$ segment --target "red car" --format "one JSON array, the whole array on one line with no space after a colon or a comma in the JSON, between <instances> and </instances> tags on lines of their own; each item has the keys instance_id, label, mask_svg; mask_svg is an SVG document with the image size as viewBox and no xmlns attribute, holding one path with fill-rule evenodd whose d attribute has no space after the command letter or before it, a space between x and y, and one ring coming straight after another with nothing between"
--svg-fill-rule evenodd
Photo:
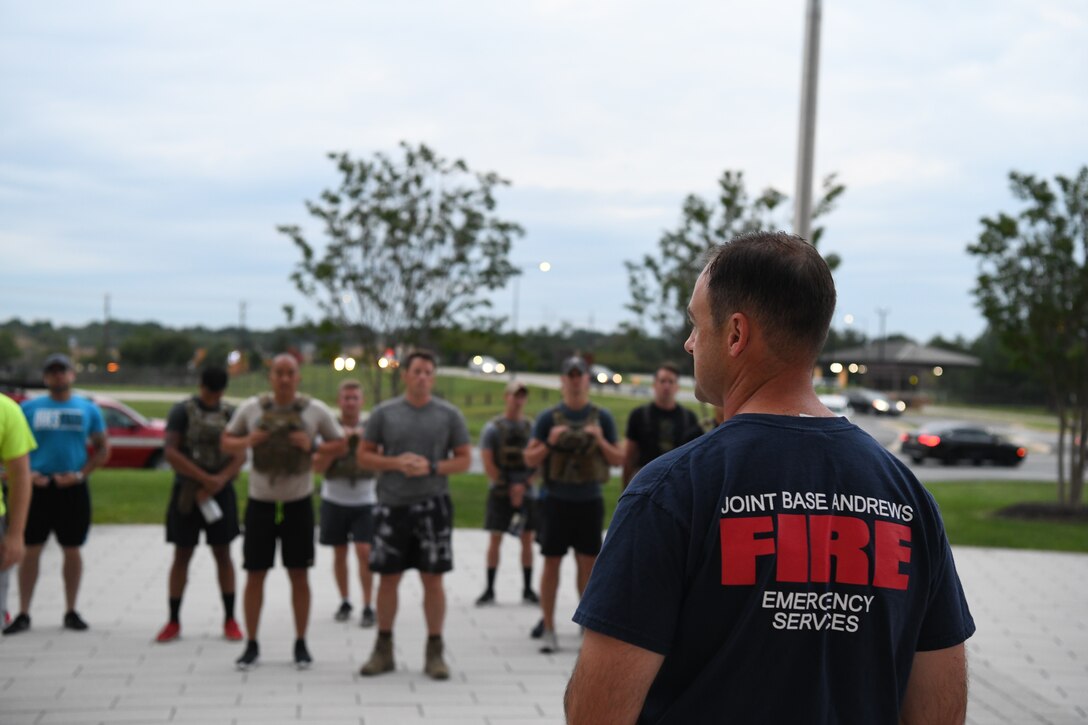
<instances>
[{"instance_id":1,"label":"red car","mask_svg":"<svg viewBox=\"0 0 1088 725\"><path fill-rule=\"evenodd\" d=\"M165 420L157 419L148 419L119 401L104 395L77 391L82 395L90 398L99 406L105 422L111 453L104 467L115 468L155 468L164 465ZM18 403L41 393L35 391L28 394L28 387L9 387L2 391Z\"/></svg>"}]
</instances>

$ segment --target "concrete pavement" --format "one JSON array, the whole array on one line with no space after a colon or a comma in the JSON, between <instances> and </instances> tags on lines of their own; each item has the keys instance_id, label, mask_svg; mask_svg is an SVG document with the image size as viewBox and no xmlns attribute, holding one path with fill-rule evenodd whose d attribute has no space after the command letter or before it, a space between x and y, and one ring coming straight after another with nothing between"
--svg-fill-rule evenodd
<instances>
[{"instance_id":1,"label":"concrete pavement","mask_svg":"<svg viewBox=\"0 0 1088 725\"><path fill-rule=\"evenodd\" d=\"M580 643L578 628L568 620L575 606L572 561L565 561L559 603L561 652L543 656L527 634L539 612L520 603L520 571L514 539L506 538L497 588L499 605L479 610L473 603L484 586L485 533L459 529L455 534L455 570L448 578L447 657L453 672L450 682L433 682L421 674L425 635L418 578L409 573L403 582L395 645L398 670L373 680L356 674L371 649L375 631L332 620L338 601L331 574L330 551L321 547L310 581L315 595L308 642L316 663L303 673L291 666L292 627L286 576L281 568L269 574L261 632L261 665L247 673L236 672L233 663L243 646L221 639L221 610L211 556L202 548L194 559L182 612L182 640L162 646L151 641L166 619L166 582L171 554L159 526L96 526L85 550L85 578L79 609L92 628L82 634L61 629L63 609L59 549L52 543L46 548L29 633L0 638L0 721L3 725L123 723L195 723L233 725L307 722L364 725L434 723L477 725L562 723L562 694ZM979 631L969 642L972 676L969 723L1088 723L1088 632L1082 610L1088 598L1088 556L960 547L955 552Z\"/></svg>"}]
</instances>

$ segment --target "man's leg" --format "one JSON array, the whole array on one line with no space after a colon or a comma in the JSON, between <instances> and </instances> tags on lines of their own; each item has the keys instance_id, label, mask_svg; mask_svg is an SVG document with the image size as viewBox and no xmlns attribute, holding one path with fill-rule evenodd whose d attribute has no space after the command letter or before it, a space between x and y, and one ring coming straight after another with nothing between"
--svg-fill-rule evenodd
<instances>
[{"instance_id":1,"label":"man's leg","mask_svg":"<svg viewBox=\"0 0 1088 725\"><path fill-rule=\"evenodd\" d=\"M533 548L532 548L534 532L530 530L526 530L520 535L521 543L521 562L523 574L523 601L526 603L539 603L539 598L532 586L533 558Z\"/></svg>"},{"instance_id":2,"label":"man's leg","mask_svg":"<svg viewBox=\"0 0 1088 725\"><path fill-rule=\"evenodd\" d=\"M44 545L27 545L25 549L24 557L18 568L20 610L20 614L28 614L34 591L39 574L40 558Z\"/></svg>"},{"instance_id":3,"label":"man's leg","mask_svg":"<svg viewBox=\"0 0 1088 725\"><path fill-rule=\"evenodd\" d=\"M541 606L545 631L554 631L555 627L554 617L561 564L563 556L545 556L540 585Z\"/></svg>"},{"instance_id":4,"label":"man's leg","mask_svg":"<svg viewBox=\"0 0 1088 725\"><path fill-rule=\"evenodd\" d=\"M213 556L215 560L217 568L217 576L219 587L221 594L234 596L236 589L236 579L230 552L230 548L228 544L216 545L211 547ZM227 618L233 618L233 612L226 612Z\"/></svg>"},{"instance_id":5,"label":"man's leg","mask_svg":"<svg viewBox=\"0 0 1088 725\"><path fill-rule=\"evenodd\" d=\"M247 575L244 593L244 615L247 635L249 640L256 641L258 632L261 612L263 604L263 592L264 584L268 569L247 571Z\"/></svg>"},{"instance_id":6,"label":"man's leg","mask_svg":"<svg viewBox=\"0 0 1088 725\"><path fill-rule=\"evenodd\" d=\"M494 604L494 584L500 557L500 552L502 535L501 531L492 530L490 534L489 543L486 555L486 586L484 592L476 599L476 606L482 606Z\"/></svg>"},{"instance_id":7,"label":"man's leg","mask_svg":"<svg viewBox=\"0 0 1088 725\"><path fill-rule=\"evenodd\" d=\"M446 600L442 574L420 573L423 589L423 606L426 624L429 636L441 636L446 612Z\"/></svg>"},{"instance_id":8,"label":"man's leg","mask_svg":"<svg viewBox=\"0 0 1088 725\"><path fill-rule=\"evenodd\" d=\"M168 594L171 600L180 600L183 596L187 581L187 573L194 551L193 547L176 546L173 560L169 575ZM172 611L171 620L178 621Z\"/></svg>"},{"instance_id":9,"label":"man's leg","mask_svg":"<svg viewBox=\"0 0 1088 725\"><path fill-rule=\"evenodd\" d=\"M377 599L377 615L379 632L391 632L394 625L399 603L398 596L399 584L403 573L387 574L382 573L379 578L379 585Z\"/></svg>"},{"instance_id":10,"label":"man's leg","mask_svg":"<svg viewBox=\"0 0 1088 725\"><path fill-rule=\"evenodd\" d=\"M368 608L372 605L373 597L373 578L369 563L371 547L370 543L355 543L354 546L356 555L358 562L358 571L363 597L364 607Z\"/></svg>"},{"instance_id":11,"label":"man's leg","mask_svg":"<svg viewBox=\"0 0 1088 725\"><path fill-rule=\"evenodd\" d=\"M585 589L587 585L596 559L596 555L591 555L581 554L576 552L575 556L577 568L577 586L580 598L584 593Z\"/></svg>"},{"instance_id":12,"label":"man's leg","mask_svg":"<svg viewBox=\"0 0 1088 725\"><path fill-rule=\"evenodd\" d=\"M347 563L348 551L347 544L333 546L333 572L335 581L342 601L347 602L349 598L348 567Z\"/></svg>"},{"instance_id":13,"label":"man's leg","mask_svg":"<svg viewBox=\"0 0 1088 725\"><path fill-rule=\"evenodd\" d=\"M292 606L297 639L305 639L308 623L311 599L311 593L308 578L308 570L304 568L289 568L288 573L292 594Z\"/></svg>"},{"instance_id":14,"label":"man's leg","mask_svg":"<svg viewBox=\"0 0 1088 725\"><path fill-rule=\"evenodd\" d=\"M80 547L62 547L63 559L63 575L67 612L74 612L76 608L76 602L81 581L83 568Z\"/></svg>"}]
</instances>

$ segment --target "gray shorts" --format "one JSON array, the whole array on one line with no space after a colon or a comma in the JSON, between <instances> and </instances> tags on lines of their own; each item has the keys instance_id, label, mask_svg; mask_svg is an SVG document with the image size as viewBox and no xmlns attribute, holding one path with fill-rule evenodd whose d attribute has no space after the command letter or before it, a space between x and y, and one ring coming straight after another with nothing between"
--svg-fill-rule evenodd
<instances>
[{"instance_id":1,"label":"gray shorts","mask_svg":"<svg viewBox=\"0 0 1088 725\"><path fill-rule=\"evenodd\" d=\"M346 545L349 540L359 544L373 544L375 526L374 519L374 505L348 506L328 501L322 500L320 508L320 528L319 541L321 545L335 546Z\"/></svg>"}]
</instances>

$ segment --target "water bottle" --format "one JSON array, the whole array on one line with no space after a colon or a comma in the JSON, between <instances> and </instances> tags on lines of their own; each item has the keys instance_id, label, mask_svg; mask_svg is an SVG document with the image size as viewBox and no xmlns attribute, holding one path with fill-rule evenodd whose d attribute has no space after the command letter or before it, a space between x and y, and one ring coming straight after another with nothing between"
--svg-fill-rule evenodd
<instances>
[{"instance_id":1,"label":"water bottle","mask_svg":"<svg viewBox=\"0 0 1088 725\"><path fill-rule=\"evenodd\" d=\"M199 504L199 508L206 522L209 524L215 523L223 517L222 509L214 498L209 497Z\"/></svg>"}]
</instances>

